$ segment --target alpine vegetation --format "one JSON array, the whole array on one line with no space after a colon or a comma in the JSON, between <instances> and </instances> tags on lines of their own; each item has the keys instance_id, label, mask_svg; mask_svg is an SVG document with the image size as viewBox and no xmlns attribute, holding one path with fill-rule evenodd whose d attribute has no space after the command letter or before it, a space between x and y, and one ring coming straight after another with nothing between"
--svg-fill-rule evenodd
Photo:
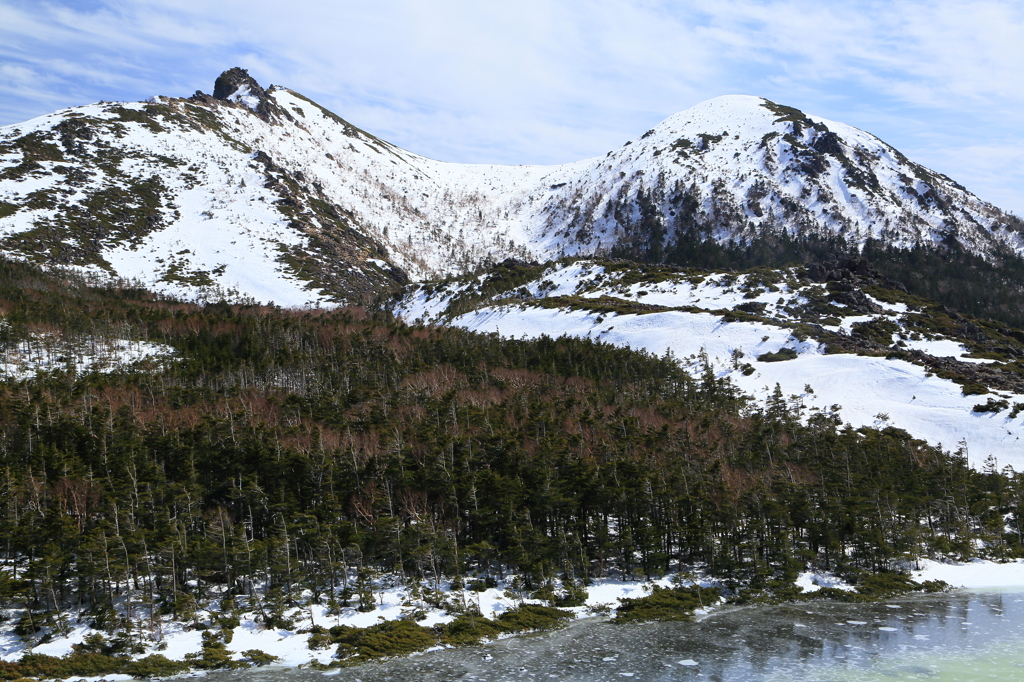
<instances>
[{"instance_id":1,"label":"alpine vegetation","mask_svg":"<svg viewBox=\"0 0 1024 682\"><path fill-rule=\"evenodd\" d=\"M1024 556L1020 438L1024 430L1024 303L1021 222L866 133L755 97L722 96L680 113L603 157L557 166L460 165L431 160L386 143L284 86L262 87L241 68L218 77L211 95L77 106L0 131L0 678L142 677L280 663L324 669L561 626L579 615L609 615L614 623L689 619L719 606L826 598L857 602L949 587L913 570L940 561L1003 561Z\"/></svg>"},{"instance_id":2,"label":"alpine vegetation","mask_svg":"<svg viewBox=\"0 0 1024 682\"><path fill-rule=\"evenodd\" d=\"M832 413L853 426L896 427L932 444L960 451L977 467L990 458L1024 469L1021 445L1024 434L1024 335L1005 324L963 316L947 307L916 297L860 260L844 263L842 278L825 282L823 265L723 273L616 261L568 259L545 266L508 262L478 274L412 286L391 307L405 321L448 325L515 338L568 335L637 349L678 360L696 376L707 370L763 403L781 399L805 415Z\"/></svg>"},{"instance_id":3,"label":"alpine vegetation","mask_svg":"<svg viewBox=\"0 0 1024 682\"><path fill-rule=\"evenodd\" d=\"M849 428L830 410L806 415L781 396L755 406L708 364L695 378L676 361L585 338L510 340L451 327L411 326L361 308L297 311L246 305L187 303L124 286L92 287L67 273L58 279L27 264L7 262L0 269L0 299L12 323L10 344L39 324L72 331L105 319L122 334L173 349L173 361L112 372L66 370L0 383L0 454L3 638L9 674L61 676L132 670L139 656L157 671L243 666L277 655L295 663L343 664L406 651L396 638L420 648L538 627L636 593L608 591L608 580L658 581L668 589L716 588L670 599L681 617L723 595L738 602L800 598L796 579L807 571L832 574L869 595L877 572L892 574L896 591L919 588L896 574L921 557L1012 557L1021 551L1018 517L1024 488L1017 475L992 468L972 469L962 454L943 451L894 428ZM625 621L668 608L661 594L652 604L623 601Z\"/></svg>"}]
</instances>

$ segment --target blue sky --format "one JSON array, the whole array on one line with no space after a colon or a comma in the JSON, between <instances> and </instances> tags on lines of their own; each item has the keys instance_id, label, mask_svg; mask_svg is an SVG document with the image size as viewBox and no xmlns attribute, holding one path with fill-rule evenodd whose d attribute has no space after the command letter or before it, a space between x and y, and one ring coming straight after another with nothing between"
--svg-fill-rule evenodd
<instances>
[{"instance_id":1,"label":"blue sky","mask_svg":"<svg viewBox=\"0 0 1024 682\"><path fill-rule=\"evenodd\" d=\"M216 75L234 65L245 67L263 84L284 84L320 102L356 125L415 152L453 162L558 163L604 154L675 112L722 93L758 95L870 131L918 161L956 179L983 198L1024 216L1024 1L963 2L911 0L888 1L720 0L713 2L669 2L653 0L601 0L490 2L262 0L82 0L71 2L0 0L0 124L14 123L64 107L101 100L140 100L155 94L186 96L198 89L210 92Z\"/></svg>"}]
</instances>

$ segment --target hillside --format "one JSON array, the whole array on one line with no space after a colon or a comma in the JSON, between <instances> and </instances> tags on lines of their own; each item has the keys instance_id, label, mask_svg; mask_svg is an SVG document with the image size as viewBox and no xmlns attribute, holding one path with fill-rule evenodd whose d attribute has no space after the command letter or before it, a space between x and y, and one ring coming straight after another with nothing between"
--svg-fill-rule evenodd
<instances>
[{"instance_id":1,"label":"hillside","mask_svg":"<svg viewBox=\"0 0 1024 682\"><path fill-rule=\"evenodd\" d=\"M0 131L0 249L18 257L134 279L150 288L200 300L228 296L293 305L368 300L408 282L467 272L508 257L542 261L565 255L624 255L637 260L710 268L734 268L832 260L864 250L875 266L912 290L975 314L1021 324L1021 221L976 198L952 179L928 170L867 133L755 97L722 96L679 113L603 157L557 166L460 165L432 160L401 149L359 129L292 90L274 86L265 90L242 70L233 68L218 79L213 96L198 93L189 99L158 97L139 103L102 103L68 109Z\"/></svg>"},{"instance_id":2,"label":"hillside","mask_svg":"<svg viewBox=\"0 0 1024 682\"><path fill-rule=\"evenodd\" d=\"M695 575L738 603L847 594L826 588L807 596L797 584L800 575L826 573L878 598L916 588L897 574L917 557L1019 557L1023 487L1019 475L990 466L972 470L963 456L941 451L894 428L848 429L827 409L809 414L783 396L753 406L712 369L694 377L672 359L627 350L593 338L504 339L451 327L410 326L360 308L297 311L247 305L196 305L116 282L96 286L71 272L49 273L29 264L0 261L0 306L5 311L4 350L44 345L54 358L30 379L0 380L0 674L9 679L87 677L126 673L148 678L185 670L244 667L285 655L292 662L345 665L440 644L465 643L570 617L602 601L602 581L652 581L672 574ZM570 280L632 286L618 277L643 271L583 264L546 275L548 289L568 296ZM725 294L717 277L692 289L671 277L644 283L650 299ZM155 352L92 367L94 349L143 345ZM632 313L615 316L604 312L617 329ZM678 600L692 612L700 593ZM766 329L772 348L782 341L781 333Z\"/></svg>"},{"instance_id":3,"label":"hillside","mask_svg":"<svg viewBox=\"0 0 1024 682\"><path fill-rule=\"evenodd\" d=\"M829 415L857 427L897 427L932 444L960 452L980 469L989 459L1024 470L1021 442L1024 427L1024 334L1004 325L965 317L939 304L907 294L861 260L844 263L844 278L827 282L815 268L761 269L740 273L688 270L624 262L569 259L545 266L509 263L473 276L413 287L393 304L395 313L404 320L459 327L514 338L566 335L597 340L678 359L695 377L709 371L753 397L759 406L781 399L804 416Z\"/></svg>"},{"instance_id":4,"label":"hillside","mask_svg":"<svg viewBox=\"0 0 1024 682\"><path fill-rule=\"evenodd\" d=\"M1024 557L1024 450L1024 224L866 133L755 97L723 96L679 113L603 157L557 166L460 165L429 159L382 141L286 87L264 88L239 68L218 77L212 95L77 107L0 130L0 678L145 677L284 662L322 669L553 626L578 615L615 610L620 621L684 617L722 599L741 604L824 598L866 601L944 585L913 583L906 574L916 562ZM641 582L662 587L639 599Z\"/></svg>"}]
</instances>

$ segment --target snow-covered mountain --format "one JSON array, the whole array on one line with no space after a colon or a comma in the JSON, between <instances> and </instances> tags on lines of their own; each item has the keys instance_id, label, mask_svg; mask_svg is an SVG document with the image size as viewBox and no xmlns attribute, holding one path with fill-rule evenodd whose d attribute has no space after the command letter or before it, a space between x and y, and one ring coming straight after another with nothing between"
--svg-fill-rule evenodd
<instances>
[{"instance_id":1,"label":"snow-covered mountain","mask_svg":"<svg viewBox=\"0 0 1024 682\"><path fill-rule=\"evenodd\" d=\"M79 106L0 130L0 250L11 256L139 281L144 286L192 299L236 297L293 306L364 300L399 291L395 311L404 317L515 336L568 333L678 356L700 372L703 361L762 402L785 396L812 411L841 406L841 418L856 425L896 425L921 438L955 449L963 440L972 459L1018 451L1024 405L1023 334L910 297L860 260L736 275L581 260L540 267L526 262L621 253L656 263L705 240L741 248L769 235L838 237L854 248L870 239L896 247L956 248L993 261L1024 252L1024 224L862 131L752 96L717 97L676 115L603 157L555 166L463 165L428 159L378 139L286 87L264 89L241 68L222 73L211 95ZM510 265L440 284L405 285L469 272L506 260Z\"/></svg>"},{"instance_id":2,"label":"snow-covered mountain","mask_svg":"<svg viewBox=\"0 0 1024 682\"><path fill-rule=\"evenodd\" d=\"M405 151L360 130L296 92L282 87L263 88L239 68L220 76L212 96L199 93L188 99L160 97L141 103L100 103L68 109L0 130L0 248L8 254L135 279L150 287L192 297L235 295L292 306L364 299L407 282L472 270L480 264L509 258L545 260L563 255L591 255L623 250L653 261L699 237L741 243L765 232L840 235L854 246L873 236L895 245L957 243L982 256L1004 246L1019 254L1024 246L1021 221L980 200L952 180L920 166L867 133L755 97L722 96L675 115L606 156L558 166L469 165L440 162Z\"/></svg>"},{"instance_id":3,"label":"snow-covered mountain","mask_svg":"<svg viewBox=\"0 0 1024 682\"><path fill-rule=\"evenodd\" d=\"M1024 368L1015 361L1024 357L1024 335L992 321L972 320L941 306L886 287L863 261L846 264L855 274L827 284L813 282L806 269L757 270L744 274L687 271L625 262L569 259L545 266L502 265L482 274L411 287L394 305L394 312L405 321L450 325L512 338L571 335L674 357L698 377L710 369L717 377L725 377L760 408L777 404L807 420L817 415L856 427L901 428L918 438L953 451L960 449L973 465L981 467L990 456L1019 470L1024 468Z\"/></svg>"}]
</instances>

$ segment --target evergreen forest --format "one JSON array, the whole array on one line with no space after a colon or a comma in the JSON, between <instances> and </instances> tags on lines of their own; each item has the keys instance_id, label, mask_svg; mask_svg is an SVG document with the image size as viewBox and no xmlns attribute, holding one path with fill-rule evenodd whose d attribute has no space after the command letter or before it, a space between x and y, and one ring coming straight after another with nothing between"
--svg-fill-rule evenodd
<instances>
[{"instance_id":1,"label":"evergreen forest","mask_svg":"<svg viewBox=\"0 0 1024 682\"><path fill-rule=\"evenodd\" d=\"M54 354L113 338L163 344L174 353L109 372L77 371L71 362L27 379L0 381L0 604L25 634L60 625L64 607L77 604L99 623L119 618L112 605L129 589L137 596L126 608L183 618L212 594L230 594L254 604L268 624L283 621L285 608L301 598L373 608L369 585L382 574L435 589L443 579L491 584L515 574L526 589L540 590L553 579L571 587L601 576L647 578L698 568L732 585L760 591L784 590L807 565L829 570L856 582L871 574L905 570L920 556L1024 555L1021 531L1024 478L995 464L974 471L963 452L940 451L896 429L847 428L838 412L811 412L778 391L766 406L752 405L709 369L692 378L675 361L581 339L506 340L456 329L408 326L373 309L287 310L267 306L184 303L124 283L104 284L23 263L1 261L0 266L0 349L9 354L31 342L52 345Z\"/></svg>"},{"instance_id":2,"label":"evergreen forest","mask_svg":"<svg viewBox=\"0 0 1024 682\"><path fill-rule=\"evenodd\" d=\"M746 239L720 242L715 237L723 228L743 233L743 219L727 211L721 212L716 220L707 220L691 192L681 191L671 198L676 210L669 219L661 214L652 196L640 193L635 211L627 204L616 205L612 211L625 227L627 238L608 255L649 263L665 263L696 269L744 271L756 267L778 268L863 258L882 275L903 286L910 293L948 306L977 317L997 320L1021 328L1024 324L1024 260L1009 247L995 243L989 245L990 253L984 256L972 252L951 233L938 244L901 245L893 240L869 238L859 245L838 233L822 231L793 215L784 227L763 227L749 230ZM1010 215L1009 230L1024 231L1024 222ZM667 224L673 236L668 240Z\"/></svg>"}]
</instances>

